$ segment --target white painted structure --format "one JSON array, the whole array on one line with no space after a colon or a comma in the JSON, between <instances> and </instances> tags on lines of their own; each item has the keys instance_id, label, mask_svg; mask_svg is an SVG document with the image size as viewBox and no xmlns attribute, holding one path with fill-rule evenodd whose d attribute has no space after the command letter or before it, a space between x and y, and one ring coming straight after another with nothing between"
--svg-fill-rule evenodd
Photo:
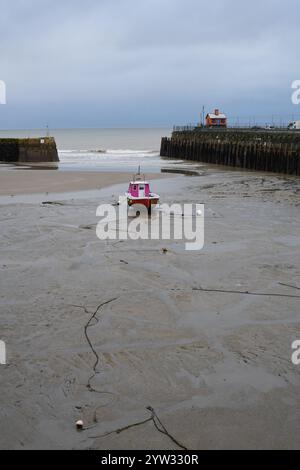
<instances>
[{"instance_id":1,"label":"white painted structure","mask_svg":"<svg viewBox=\"0 0 300 470\"><path fill-rule=\"evenodd\" d=\"M290 124L289 122L288 129L293 130L300 130L300 121L292 121Z\"/></svg>"}]
</instances>

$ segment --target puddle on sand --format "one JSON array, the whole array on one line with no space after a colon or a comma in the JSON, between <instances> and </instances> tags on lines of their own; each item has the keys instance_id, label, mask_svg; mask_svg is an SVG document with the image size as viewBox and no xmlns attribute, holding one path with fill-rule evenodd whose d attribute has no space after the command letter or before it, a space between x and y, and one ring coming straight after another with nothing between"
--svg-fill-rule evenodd
<instances>
[{"instance_id":1,"label":"puddle on sand","mask_svg":"<svg viewBox=\"0 0 300 470\"><path fill-rule=\"evenodd\" d=\"M41 204L46 202L50 202L78 200L90 199L91 200L98 200L100 204L102 198L113 197L117 202L120 195L125 193L128 187L128 183L121 183L119 184L113 185L99 189L56 193L40 193L0 196L0 205L19 204ZM174 191L178 183L178 178L174 177L156 180L151 180L151 184L158 193L165 192Z\"/></svg>"}]
</instances>

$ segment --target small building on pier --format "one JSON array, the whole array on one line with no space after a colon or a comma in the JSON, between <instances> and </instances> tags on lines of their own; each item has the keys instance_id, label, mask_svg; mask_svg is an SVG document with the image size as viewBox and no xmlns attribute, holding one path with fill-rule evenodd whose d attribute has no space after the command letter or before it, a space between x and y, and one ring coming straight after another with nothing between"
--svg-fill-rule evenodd
<instances>
[{"instance_id":1,"label":"small building on pier","mask_svg":"<svg viewBox=\"0 0 300 470\"><path fill-rule=\"evenodd\" d=\"M227 126L227 116L219 111L219 109L215 109L214 113L208 113L206 117L206 127L210 128L221 127L226 128Z\"/></svg>"}]
</instances>

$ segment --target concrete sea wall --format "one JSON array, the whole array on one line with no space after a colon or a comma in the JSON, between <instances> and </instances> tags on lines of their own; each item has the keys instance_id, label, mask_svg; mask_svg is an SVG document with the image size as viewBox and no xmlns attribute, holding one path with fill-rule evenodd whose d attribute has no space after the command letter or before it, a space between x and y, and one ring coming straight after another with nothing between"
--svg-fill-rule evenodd
<instances>
[{"instance_id":1,"label":"concrete sea wall","mask_svg":"<svg viewBox=\"0 0 300 470\"><path fill-rule=\"evenodd\" d=\"M59 162L59 159L55 139L51 137L45 137L41 138L18 139L10 138L0 138L0 161L16 163L20 162L25 163Z\"/></svg>"}]
</instances>

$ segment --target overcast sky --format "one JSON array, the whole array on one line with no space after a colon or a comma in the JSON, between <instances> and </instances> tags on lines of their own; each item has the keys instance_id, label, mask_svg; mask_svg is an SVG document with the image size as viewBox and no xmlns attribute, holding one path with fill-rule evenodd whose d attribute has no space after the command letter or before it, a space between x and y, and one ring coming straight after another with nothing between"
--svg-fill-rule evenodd
<instances>
[{"instance_id":1,"label":"overcast sky","mask_svg":"<svg viewBox=\"0 0 300 470\"><path fill-rule=\"evenodd\" d=\"M198 121L203 104L209 110L217 106L231 116L261 116L275 114L300 114L300 107L291 104L291 82L300 78L300 26L300 0L253 0L249 2L238 0L120 0L0 0L0 79L7 83L7 105L0 105L0 128L40 128L49 123L50 127L157 127Z\"/></svg>"}]
</instances>

